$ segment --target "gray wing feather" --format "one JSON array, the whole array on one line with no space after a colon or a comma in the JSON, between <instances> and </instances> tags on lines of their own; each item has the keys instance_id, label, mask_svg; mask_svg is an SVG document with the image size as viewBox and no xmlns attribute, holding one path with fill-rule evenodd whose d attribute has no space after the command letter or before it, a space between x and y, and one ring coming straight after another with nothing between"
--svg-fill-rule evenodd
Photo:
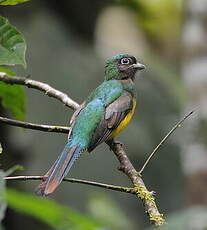
<instances>
[{"instance_id":1,"label":"gray wing feather","mask_svg":"<svg viewBox=\"0 0 207 230\"><path fill-rule=\"evenodd\" d=\"M131 110L133 106L133 100L131 94L127 93L125 93L109 105L106 108L105 115L100 123L96 129L93 136L89 147L88 150L91 151L98 145L103 142L107 140L107 139L112 133L119 125L121 122Z\"/></svg>"},{"instance_id":2,"label":"gray wing feather","mask_svg":"<svg viewBox=\"0 0 207 230\"><path fill-rule=\"evenodd\" d=\"M75 121L77 117L85 106L85 102L84 102L78 107L77 111L76 109L72 116L69 123L70 125L70 129L68 135L68 139L69 139L71 134L73 125L74 125L74 121Z\"/></svg>"}]
</instances>

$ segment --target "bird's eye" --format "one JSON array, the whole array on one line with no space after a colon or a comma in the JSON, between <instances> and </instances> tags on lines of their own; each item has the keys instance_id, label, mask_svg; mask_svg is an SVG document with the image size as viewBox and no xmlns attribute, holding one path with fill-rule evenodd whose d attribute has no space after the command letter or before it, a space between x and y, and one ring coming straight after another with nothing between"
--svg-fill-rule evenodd
<instances>
[{"instance_id":1,"label":"bird's eye","mask_svg":"<svg viewBox=\"0 0 207 230\"><path fill-rule=\"evenodd\" d=\"M128 65L126 64L130 64L130 59L128 58L122 58L121 60L121 64Z\"/></svg>"}]
</instances>

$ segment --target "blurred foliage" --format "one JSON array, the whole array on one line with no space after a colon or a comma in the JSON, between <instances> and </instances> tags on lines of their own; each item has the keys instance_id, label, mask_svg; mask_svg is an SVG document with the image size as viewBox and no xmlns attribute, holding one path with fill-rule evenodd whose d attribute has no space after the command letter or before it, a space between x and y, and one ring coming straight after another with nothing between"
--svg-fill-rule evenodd
<instances>
[{"instance_id":1,"label":"blurred foliage","mask_svg":"<svg viewBox=\"0 0 207 230\"><path fill-rule=\"evenodd\" d=\"M167 41L168 43L173 40L175 43L175 38L179 38L180 36L179 35L181 31L181 9L182 9L181 5L182 1L180 0L151 0L147 1L143 0L139 0L142 10L140 10L140 16L138 13L138 19L140 19L139 21L143 26L143 27L149 34L152 38L155 38L162 43L162 42Z\"/></svg>"},{"instance_id":2,"label":"blurred foliage","mask_svg":"<svg viewBox=\"0 0 207 230\"><path fill-rule=\"evenodd\" d=\"M132 228L132 224L131 222L119 205L113 200L110 197L103 193L96 193L94 192L90 194L90 196L87 207L92 216L100 222L107 226L107 229L127 230L134 229Z\"/></svg>"},{"instance_id":3,"label":"blurred foliage","mask_svg":"<svg viewBox=\"0 0 207 230\"><path fill-rule=\"evenodd\" d=\"M0 0L0 5L15 5L29 1L30 0Z\"/></svg>"},{"instance_id":4,"label":"blurred foliage","mask_svg":"<svg viewBox=\"0 0 207 230\"><path fill-rule=\"evenodd\" d=\"M0 224L3 219L5 214L6 206L5 191L5 180L3 178L5 175L3 171L1 169L0 172Z\"/></svg>"},{"instance_id":5,"label":"blurred foliage","mask_svg":"<svg viewBox=\"0 0 207 230\"><path fill-rule=\"evenodd\" d=\"M18 192L14 190L8 189L7 192L7 198L8 206L18 212L20 212L38 219L47 224L53 228L59 230L71 229L76 230L91 230L100 229L102 226L90 218L82 215L76 211L73 210L68 207L60 205L57 203L51 200L30 195L26 194L27 193Z\"/></svg>"},{"instance_id":6,"label":"blurred foliage","mask_svg":"<svg viewBox=\"0 0 207 230\"><path fill-rule=\"evenodd\" d=\"M170 41L174 41L178 39L181 31L182 9L182 0L147 0L149 1L141 0L116 0L120 3L129 7L136 12L138 22L143 28L149 36L149 37L154 39L158 41L159 43L166 42L170 44Z\"/></svg>"}]
</instances>

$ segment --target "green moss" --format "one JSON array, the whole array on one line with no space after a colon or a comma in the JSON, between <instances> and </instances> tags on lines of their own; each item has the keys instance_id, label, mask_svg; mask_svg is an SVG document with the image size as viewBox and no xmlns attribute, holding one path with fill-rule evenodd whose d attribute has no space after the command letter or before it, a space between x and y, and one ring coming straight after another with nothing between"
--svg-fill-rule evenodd
<instances>
[{"instance_id":1,"label":"green moss","mask_svg":"<svg viewBox=\"0 0 207 230\"><path fill-rule=\"evenodd\" d=\"M154 202L154 198L152 192L149 192L144 185L136 185L136 187L135 187L137 195L140 199L145 200L149 202L155 203Z\"/></svg>"},{"instance_id":2,"label":"green moss","mask_svg":"<svg viewBox=\"0 0 207 230\"><path fill-rule=\"evenodd\" d=\"M163 219L163 214L161 214L157 211L157 213L154 213L153 209L154 210L158 210L156 205L155 203L155 199L153 195L153 192L149 192L144 185L136 185L135 188L137 196L144 201L147 205L151 207L152 208L148 209L148 214L151 222L155 224L155 226L160 226L164 224L165 222L164 217Z\"/></svg>"},{"instance_id":3,"label":"green moss","mask_svg":"<svg viewBox=\"0 0 207 230\"><path fill-rule=\"evenodd\" d=\"M150 221L154 223L156 227L157 226L158 227L164 224L165 222L164 217L163 219L163 214L158 214L150 213L149 215Z\"/></svg>"}]
</instances>

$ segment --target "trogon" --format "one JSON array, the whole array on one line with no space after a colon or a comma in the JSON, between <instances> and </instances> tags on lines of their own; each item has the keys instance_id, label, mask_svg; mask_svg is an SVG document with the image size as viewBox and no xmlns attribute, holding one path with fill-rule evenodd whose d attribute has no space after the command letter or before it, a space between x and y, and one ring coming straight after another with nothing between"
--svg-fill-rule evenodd
<instances>
[{"instance_id":1,"label":"trogon","mask_svg":"<svg viewBox=\"0 0 207 230\"><path fill-rule=\"evenodd\" d=\"M68 138L68 141L58 158L43 178L44 178L41 184L36 188L36 194L43 196L47 196L53 192L67 174L77 158L85 151L90 152L94 150L97 146L103 142L112 141L127 125L131 119L134 113L136 105L134 81L136 72L145 68L143 64L138 63L135 57L127 54L119 54L108 59L105 66L105 79L103 83L96 88L74 113L70 122L71 127Z\"/></svg>"}]
</instances>

